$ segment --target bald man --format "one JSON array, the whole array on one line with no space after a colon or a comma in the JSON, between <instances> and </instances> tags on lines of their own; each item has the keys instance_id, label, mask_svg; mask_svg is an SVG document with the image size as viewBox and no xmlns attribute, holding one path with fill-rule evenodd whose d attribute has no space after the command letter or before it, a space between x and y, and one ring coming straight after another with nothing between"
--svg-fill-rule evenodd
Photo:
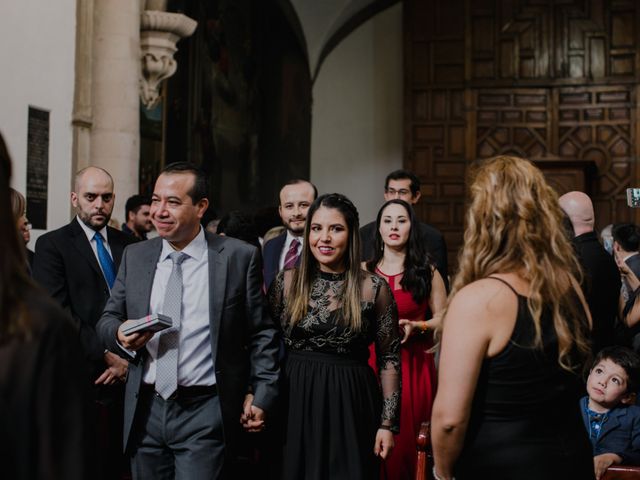
<instances>
[{"instance_id":1,"label":"bald man","mask_svg":"<svg viewBox=\"0 0 640 480\"><path fill-rule=\"evenodd\" d=\"M562 209L570 219L574 232L573 245L584 273L582 287L593 318L592 345L594 353L605 347L614 343L614 327L618 304L621 283L619 271L612 256L608 254L598 240L594 227L595 222L593 205L591 199L584 192L572 191L560 197L559 202Z\"/></svg>"},{"instance_id":2,"label":"bald man","mask_svg":"<svg viewBox=\"0 0 640 480\"><path fill-rule=\"evenodd\" d=\"M96 419L117 426L110 431L99 431L99 438L108 445L97 445L96 449L113 448L113 452L106 451L99 457L96 475L91 478L118 478L121 438L121 413L113 410L121 406L123 392L122 383L127 376L128 363L115 352L105 351L94 329L108 298L125 246L136 241L134 238L108 226L115 200L113 179L107 171L96 167L89 167L77 172L70 198L77 215L69 224L41 236L36 243L33 271L33 277L71 316L78 329L90 383L94 389L94 398L101 413L96 412ZM107 412L103 410L104 405L109 405Z\"/></svg>"}]
</instances>

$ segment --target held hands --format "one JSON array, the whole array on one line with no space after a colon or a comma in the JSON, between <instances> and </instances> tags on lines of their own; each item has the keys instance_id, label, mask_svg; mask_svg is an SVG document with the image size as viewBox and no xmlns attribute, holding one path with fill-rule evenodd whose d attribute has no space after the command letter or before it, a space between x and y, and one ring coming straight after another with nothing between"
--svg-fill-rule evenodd
<instances>
[{"instance_id":1,"label":"held hands","mask_svg":"<svg viewBox=\"0 0 640 480\"><path fill-rule=\"evenodd\" d=\"M375 440L374 449L374 454L378 456L384 460L388 458L395 445L393 434L390 430L379 428L377 431Z\"/></svg>"},{"instance_id":2,"label":"held hands","mask_svg":"<svg viewBox=\"0 0 640 480\"><path fill-rule=\"evenodd\" d=\"M596 478L598 480L602 477L607 468L613 464L618 464L622 463L622 459L619 455L612 453L605 453L594 457L594 466Z\"/></svg>"},{"instance_id":3,"label":"held hands","mask_svg":"<svg viewBox=\"0 0 640 480\"><path fill-rule=\"evenodd\" d=\"M247 394L243 403L243 411L240 418L240 422L246 431L255 433L264 430L265 426L265 412L259 407L253 405L254 396L251 394Z\"/></svg>"},{"instance_id":4,"label":"held hands","mask_svg":"<svg viewBox=\"0 0 640 480\"><path fill-rule=\"evenodd\" d=\"M112 352L106 351L104 354L104 359L107 366L106 370L93 382L97 385L102 384L107 385L111 385L119 381L125 381L127 377L128 367L128 362Z\"/></svg>"},{"instance_id":5,"label":"held hands","mask_svg":"<svg viewBox=\"0 0 640 480\"><path fill-rule=\"evenodd\" d=\"M136 351L140 349L145 346L147 342L151 339L155 332L148 332L134 333L127 336L122 333L122 329L130 323L129 319L120 325L117 332L117 339L121 346L127 350Z\"/></svg>"},{"instance_id":6,"label":"held hands","mask_svg":"<svg viewBox=\"0 0 640 480\"><path fill-rule=\"evenodd\" d=\"M404 334L401 343L404 344L408 340L411 335L415 334L420 333L426 330L424 327L427 323L424 321L414 321L406 319L400 319L398 323L402 330Z\"/></svg>"}]
</instances>

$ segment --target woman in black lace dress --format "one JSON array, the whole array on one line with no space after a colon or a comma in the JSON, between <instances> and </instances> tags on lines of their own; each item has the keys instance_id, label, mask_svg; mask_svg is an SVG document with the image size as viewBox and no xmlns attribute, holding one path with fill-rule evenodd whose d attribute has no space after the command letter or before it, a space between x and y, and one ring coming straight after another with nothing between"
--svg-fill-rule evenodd
<instances>
[{"instance_id":1,"label":"woman in black lace dress","mask_svg":"<svg viewBox=\"0 0 640 480\"><path fill-rule=\"evenodd\" d=\"M360 269L358 225L358 213L352 203L340 193L320 196L308 210L303 251L299 269L281 272L270 288L269 302L273 317L279 320L283 330L286 348L285 375L287 403L282 479L344 479L353 480L378 478L379 468L376 456L385 459L393 449L393 432L397 431L399 419L400 379L399 351L400 341L396 308L391 291L382 278ZM368 345L375 341L380 377L380 383L367 363Z\"/></svg>"}]
</instances>

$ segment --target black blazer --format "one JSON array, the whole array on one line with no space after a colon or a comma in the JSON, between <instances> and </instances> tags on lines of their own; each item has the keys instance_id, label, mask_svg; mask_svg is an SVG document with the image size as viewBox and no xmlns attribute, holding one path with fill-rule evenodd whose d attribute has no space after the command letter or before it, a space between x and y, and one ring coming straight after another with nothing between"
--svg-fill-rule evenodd
<instances>
[{"instance_id":1,"label":"black blazer","mask_svg":"<svg viewBox=\"0 0 640 480\"><path fill-rule=\"evenodd\" d=\"M254 404L269 412L273 411L278 391L279 371L278 360L279 340L276 328L268 314L261 288L260 255L257 248L237 239L205 233L208 245L209 277L209 300L211 349L223 420L225 443L227 454L238 444L242 406L245 394L250 391L254 394ZM117 351L117 331L122 321L139 318L149 313L151 293L158 260L162 250L162 238L156 238L127 247L112 293L97 327L101 340L113 351ZM147 351L144 347L130 363L125 395L124 426L123 432L125 449L129 448Z\"/></svg>"},{"instance_id":2,"label":"black blazer","mask_svg":"<svg viewBox=\"0 0 640 480\"><path fill-rule=\"evenodd\" d=\"M105 367L103 359L104 348L97 336L95 327L110 294L106 281L84 231L75 217L69 224L41 236L37 239L33 269L33 277L63 308L69 312L80 332L80 339L84 355L91 361L93 373L101 373ZM107 238L114 262L117 270L125 246L137 240L111 227L107 227Z\"/></svg>"},{"instance_id":3,"label":"black blazer","mask_svg":"<svg viewBox=\"0 0 640 480\"><path fill-rule=\"evenodd\" d=\"M428 252L433 258L437 268L443 279L443 280L448 291L448 269L447 250L443 235L439 230L425 223L419 222L418 224L420 237L424 243ZM361 255L362 261L370 260L374 256L376 222L374 221L364 226L360 229L361 249Z\"/></svg>"},{"instance_id":4,"label":"black blazer","mask_svg":"<svg viewBox=\"0 0 640 480\"><path fill-rule=\"evenodd\" d=\"M600 243L595 232L589 232L578 236L573 239L573 245L584 272L583 280L581 285L591 312L593 323L592 334L593 354L597 353L603 347L614 344L614 329L617 313L621 282L619 271L613 258Z\"/></svg>"},{"instance_id":5,"label":"black blazer","mask_svg":"<svg viewBox=\"0 0 640 480\"><path fill-rule=\"evenodd\" d=\"M286 231L280 235L270 240L264 244L263 251L263 258L264 280L265 289L267 291L279 271L279 261L286 239Z\"/></svg>"}]
</instances>

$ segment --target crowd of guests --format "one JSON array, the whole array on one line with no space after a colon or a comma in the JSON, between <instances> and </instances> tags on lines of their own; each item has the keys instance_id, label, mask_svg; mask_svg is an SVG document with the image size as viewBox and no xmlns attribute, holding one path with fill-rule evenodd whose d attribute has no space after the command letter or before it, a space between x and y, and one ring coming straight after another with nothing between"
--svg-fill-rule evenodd
<instances>
[{"instance_id":1,"label":"crowd of guests","mask_svg":"<svg viewBox=\"0 0 640 480\"><path fill-rule=\"evenodd\" d=\"M280 191L278 212L282 224L266 235L249 214L233 211L212 223L205 173L187 162L167 165L159 175L151 197L133 196L126 204L126 220L119 230L109 226L115 198L113 178L103 168L89 167L77 172L70 198L77 215L69 224L38 237L33 258L27 257L28 227L24 197L10 188L11 163L0 136L0 239L3 258L0 269L0 419L1 456L8 478L190 479L232 478L248 468L269 479L415 479L417 431L423 421L432 421L433 479L470 478L599 478L611 464L640 464L640 407L635 406L640 377L637 333L640 323L640 228L629 224L613 226L607 251L596 234L593 207L587 195L573 191L559 198L536 167L525 159L502 156L478 162L472 170L463 246L450 290L444 235L416 218L413 207L420 199L420 181L405 169L393 172L385 179L383 203L374 222L361 227L356 206L341 193L322 194L307 180L291 180Z\"/></svg>"}]
</instances>

